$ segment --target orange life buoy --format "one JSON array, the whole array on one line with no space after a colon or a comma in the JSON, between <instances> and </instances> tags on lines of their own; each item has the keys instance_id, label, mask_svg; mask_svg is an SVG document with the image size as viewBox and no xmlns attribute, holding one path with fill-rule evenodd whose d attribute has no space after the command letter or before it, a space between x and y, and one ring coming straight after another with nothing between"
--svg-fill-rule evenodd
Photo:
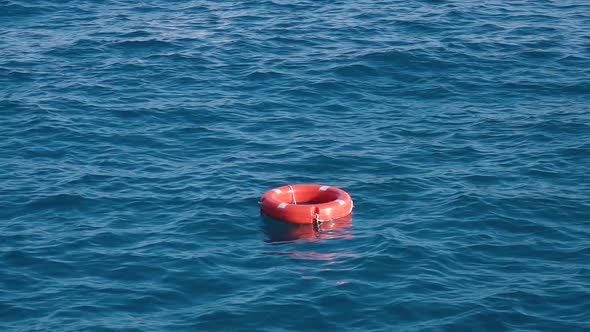
<instances>
[{"instance_id":1,"label":"orange life buoy","mask_svg":"<svg viewBox=\"0 0 590 332\"><path fill-rule=\"evenodd\" d=\"M273 218L293 223L302 224L307 224L345 217L351 213L353 208L353 203L350 195L343 190L338 188L316 184L297 184L284 186L267 191L261 198L261 211L265 214Z\"/></svg>"}]
</instances>

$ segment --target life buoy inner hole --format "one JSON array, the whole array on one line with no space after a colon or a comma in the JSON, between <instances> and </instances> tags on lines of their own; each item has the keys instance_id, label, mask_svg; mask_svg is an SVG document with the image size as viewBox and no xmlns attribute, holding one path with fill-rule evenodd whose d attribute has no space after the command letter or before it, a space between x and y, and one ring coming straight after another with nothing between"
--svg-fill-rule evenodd
<instances>
[{"instance_id":1,"label":"life buoy inner hole","mask_svg":"<svg viewBox=\"0 0 590 332\"><path fill-rule=\"evenodd\" d=\"M290 191L279 194L278 200L291 204L302 205L306 205L321 204L330 202L338 199L338 195L336 192L328 191L306 190L296 190L293 195ZM292 199L295 198L295 200Z\"/></svg>"}]
</instances>

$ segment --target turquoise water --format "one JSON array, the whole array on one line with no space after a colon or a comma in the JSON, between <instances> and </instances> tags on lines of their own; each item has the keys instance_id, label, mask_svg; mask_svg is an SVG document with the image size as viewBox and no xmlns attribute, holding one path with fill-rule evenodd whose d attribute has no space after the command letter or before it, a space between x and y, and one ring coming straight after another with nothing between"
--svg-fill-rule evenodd
<instances>
[{"instance_id":1,"label":"turquoise water","mask_svg":"<svg viewBox=\"0 0 590 332\"><path fill-rule=\"evenodd\" d=\"M356 331L589 331L590 323L590 7L586 1L232 1L0 1L0 331L288 331L311 330ZM340 187L351 193L356 206L351 220L317 229L294 227L260 216L258 200L266 190L293 183L320 183Z\"/></svg>"}]
</instances>

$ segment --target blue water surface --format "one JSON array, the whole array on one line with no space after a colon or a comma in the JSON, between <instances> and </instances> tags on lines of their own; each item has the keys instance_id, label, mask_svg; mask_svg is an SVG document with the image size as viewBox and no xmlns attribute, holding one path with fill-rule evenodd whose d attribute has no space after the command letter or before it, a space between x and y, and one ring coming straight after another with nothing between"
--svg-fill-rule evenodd
<instances>
[{"instance_id":1,"label":"blue water surface","mask_svg":"<svg viewBox=\"0 0 590 332\"><path fill-rule=\"evenodd\" d=\"M46 1L0 0L0 331L508 331L590 331L590 4L586 1L416 1L163 1ZM293 183L320 183L340 187L351 193L356 206L351 221L319 229L294 227L260 216L258 200L266 190Z\"/></svg>"}]
</instances>

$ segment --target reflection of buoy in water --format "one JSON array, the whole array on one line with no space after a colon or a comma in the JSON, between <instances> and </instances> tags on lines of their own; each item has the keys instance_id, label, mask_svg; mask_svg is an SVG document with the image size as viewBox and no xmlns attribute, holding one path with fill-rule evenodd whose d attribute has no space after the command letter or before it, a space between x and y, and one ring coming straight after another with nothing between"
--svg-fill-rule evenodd
<instances>
[{"instance_id":1,"label":"reflection of buoy in water","mask_svg":"<svg viewBox=\"0 0 590 332\"><path fill-rule=\"evenodd\" d=\"M261 199L261 211L265 214L273 218L292 223L301 224L307 224L318 223L347 216L352 213L353 203L349 194L343 190L338 188L316 184L299 184L297 185L289 185L273 189L266 192Z\"/></svg>"},{"instance_id":2,"label":"reflection of buoy in water","mask_svg":"<svg viewBox=\"0 0 590 332\"><path fill-rule=\"evenodd\" d=\"M297 224L281 222L275 220L267 217L263 217L262 228L267 237L267 242L274 243L279 243L295 241L309 241L313 242L331 239L345 239L352 238L351 228L352 224L352 214L341 218L335 219L324 222L320 225L312 224Z\"/></svg>"}]
</instances>

